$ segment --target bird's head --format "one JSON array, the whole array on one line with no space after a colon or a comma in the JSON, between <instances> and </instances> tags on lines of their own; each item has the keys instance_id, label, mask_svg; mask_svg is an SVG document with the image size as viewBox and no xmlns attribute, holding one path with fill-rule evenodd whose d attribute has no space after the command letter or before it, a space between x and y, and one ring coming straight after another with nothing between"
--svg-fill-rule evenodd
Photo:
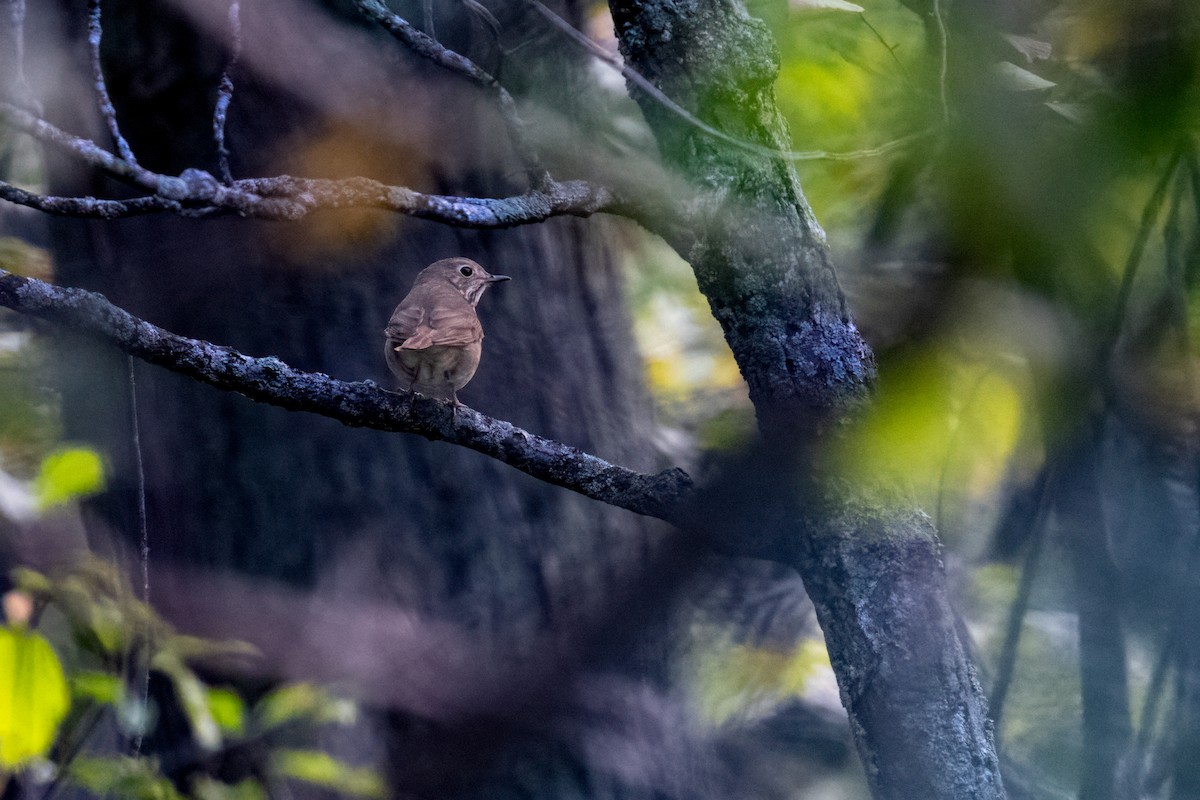
<instances>
[{"instance_id":1,"label":"bird's head","mask_svg":"<svg viewBox=\"0 0 1200 800\"><path fill-rule=\"evenodd\" d=\"M461 292L465 299L474 306L488 287L494 283L510 280L509 276L491 274L479 264L467 258L456 257L438 261L425 268L417 278L417 284L429 281L436 282L448 282Z\"/></svg>"}]
</instances>

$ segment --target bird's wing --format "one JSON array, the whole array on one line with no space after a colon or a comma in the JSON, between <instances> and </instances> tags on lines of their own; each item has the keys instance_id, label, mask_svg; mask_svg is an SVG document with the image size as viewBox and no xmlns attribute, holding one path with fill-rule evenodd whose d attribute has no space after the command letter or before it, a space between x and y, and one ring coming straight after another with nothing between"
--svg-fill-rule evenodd
<instances>
[{"instance_id":1,"label":"bird's wing","mask_svg":"<svg viewBox=\"0 0 1200 800\"><path fill-rule=\"evenodd\" d=\"M432 330L431 346L452 346L462 347L481 341L483 337L482 327L473 308L464 302L461 307L435 307L430 315L429 326Z\"/></svg>"},{"instance_id":2,"label":"bird's wing","mask_svg":"<svg viewBox=\"0 0 1200 800\"><path fill-rule=\"evenodd\" d=\"M423 324L425 320L424 308L418 304L403 304L397 307L385 329L385 334L389 340L402 342L412 337L419 327L429 327Z\"/></svg>"},{"instance_id":3,"label":"bird's wing","mask_svg":"<svg viewBox=\"0 0 1200 800\"><path fill-rule=\"evenodd\" d=\"M399 348L407 350L419 350L434 346L465 346L479 341L483 338L482 328L473 309L463 302L462 307L452 306L435 306L430 314L422 305L403 305L396 310L384 332L389 340L399 342Z\"/></svg>"}]
</instances>

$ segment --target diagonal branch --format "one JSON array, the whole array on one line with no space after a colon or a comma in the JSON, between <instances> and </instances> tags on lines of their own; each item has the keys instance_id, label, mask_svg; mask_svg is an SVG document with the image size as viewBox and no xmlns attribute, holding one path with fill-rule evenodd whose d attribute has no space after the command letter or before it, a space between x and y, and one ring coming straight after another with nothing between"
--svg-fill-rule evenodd
<instances>
[{"instance_id":1,"label":"diagonal branch","mask_svg":"<svg viewBox=\"0 0 1200 800\"><path fill-rule=\"evenodd\" d=\"M137 161L129 144L122 134L116 116L116 111L109 94L103 69L101 55L102 26L101 21L101 0L88 0L88 40L94 84L101 113L107 124L120 157L131 165L137 165Z\"/></svg>"},{"instance_id":2,"label":"diagonal branch","mask_svg":"<svg viewBox=\"0 0 1200 800\"><path fill-rule=\"evenodd\" d=\"M374 21L395 38L415 53L448 71L473 82L494 94L502 118L507 128L513 145L526 166L531 185L538 187L551 180L549 174L543 167L535 150L528 140L526 124L518 113L514 99L497 79L465 56L440 44L430 33L422 32L406 20L391 11L379 0L356 0L355 4L363 15Z\"/></svg>"},{"instance_id":3,"label":"diagonal branch","mask_svg":"<svg viewBox=\"0 0 1200 800\"><path fill-rule=\"evenodd\" d=\"M0 305L107 342L136 357L226 391L235 391L253 400L292 410L321 414L350 426L413 434L470 448L503 462L538 479L639 514L672 520L694 489L690 477L677 467L652 475L641 474L463 406L457 407L416 394L389 392L370 381L347 383L322 374L299 371L274 357L253 358L226 347L173 334L129 314L100 295L77 289L60 287L0 270Z\"/></svg>"}]
</instances>

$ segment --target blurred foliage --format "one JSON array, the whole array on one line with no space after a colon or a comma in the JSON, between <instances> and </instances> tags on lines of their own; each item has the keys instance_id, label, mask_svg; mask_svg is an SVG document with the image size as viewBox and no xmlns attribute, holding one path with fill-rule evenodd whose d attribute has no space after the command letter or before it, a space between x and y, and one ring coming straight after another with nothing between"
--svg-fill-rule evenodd
<instances>
[{"instance_id":1,"label":"blurred foliage","mask_svg":"<svg viewBox=\"0 0 1200 800\"><path fill-rule=\"evenodd\" d=\"M78 756L67 766L66 777L69 782L98 795L130 798L134 800L182 800L182 796L168 779L161 774L152 760L123 756L111 758Z\"/></svg>"},{"instance_id":2,"label":"blurred foliage","mask_svg":"<svg viewBox=\"0 0 1200 800\"><path fill-rule=\"evenodd\" d=\"M862 14L808 7L797 3L764 0L752 5L773 26L781 56L781 70L776 86L777 103L791 126L794 150L844 153L880 148L912 134L928 135L936 93L925 79L927 52L921 19L897 2L870 2ZM820 221L836 242L849 242L848 235L859 233L866 221L863 212L883 193L892 161L882 157L863 157L840 160L812 160L797 162L803 188Z\"/></svg>"},{"instance_id":3,"label":"blurred foliage","mask_svg":"<svg viewBox=\"0 0 1200 800\"><path fill-rule=\"evenodd\" d=\"M59 449L44 458L34 484L37 503L40 509L45 510L103 490L105 483L105 468L101 457L95 450L81 447Z\"/></svg>"},{"instance_id":4,"label":"blurred foliage","mask_svg":"<svg viewBox=\"0 0 1200 800\"><path fill-rule=\"evenodd\" d=\"M381 779L373 770L351 767L321 751L280 750L275 753L273 763L279 774L355 796L369 798L383 798L388 794Z\"/></svg>"},{"instance_id":5,"label":"blurred foliage","mask_svg":"<svg viewBox=\"0 0 1200 800\"><path fill-rule=\"evenodd\" d=\"M789 650L724 641L713 641L695 650L692 680L694 700L703 715L715 724L752 719L768 715L789 699L805 696L810 680L822 672L833 674L823 641L806 638Z\"/></svg>"},{"instance_id":6,"label":"blurred foliage","mask_svg":"<svg viewBox=\"0 0 1200 800\"><path fill-rule=\"evenodd\" d=\"M1032 385L1021 364L978 362L970 352L936 346L907 352L890 362L890 379L882 382L874 403L838 443L828 467L856 481L900 487L931 514L943 536L952 542L964 528L992 522L979 516L1006 480L1025 478L1031 469L1026 464L1040 462L1041 451L1017 453L1031 403Z\"/></svg>"},{"instance_id":7,"label":"blurred foliage","mask_svg":"<svg viewBox=\"0 0 1200 800\"><path fill-rule=\"evenodd\" d=\"M47 280L53 275L49 254L44 250L13 236L0 236L0 269L24 276Z\"/></svg>"},{"instance_id":8,"label":"blurred foliage","mask_svg":"<svg viewBox=\"0 0 1200 800\"><path fill-rule=\"evenodd\" d=\"M0 416L0 465L24 477L33 477L45 457L60 445L62 433L55 396L43 384L35 367L43 355L43 349L19 331L5 332L0 327L0 407L5 410Z\"/></svg>"},{"instance_id":9,"label":"blurred foliage","mask_svg":"<svg viewBox=\"0 0 1200 800\"><path fill-rule=\"evenodd\" d=\"M753 431L753 414L740 373L703 295L699 291L691 267L662 241L642 238L635 241L626 253L628 296L634 318L634 331L643 360L647 385L656 400L661 421L686 431L702 450L733 448L742 444Z\"/></svg>"},{"instance_id":10,"label":"blurred foliage","mask_svg":"<svg viewBox=\"0 0 1200 800\"><path fill-rule=\"evenodd\" d=\"M0 767L11 767L30 781L44 780L28 767L42 763L50 776L98 794L149 800L191 797L204 799L257 800L269 794L266 783L294 779L362 797L382 797L381 781L370 769L347 764L321 751L302 748L321 726L354 724L357 711L354 704L310 683L282 684L249 701L239 690L212 684L197 671L202 665L209 675L256 655L250 647L237 642L215 642L177 634L133 593L116 567L91 557L64 574L49 576L22 567L11 578L24 602L5 602L8 616L28 616L47 632L46 636L25 629L26 621L0 630L0 693L15 700L0 709ZM165 719L158 706L163 701L179 707L186 722L194 767L185 773L166 772L156 757L106 753L101 745L86 745L103 717L129 741L152 736ZM216 773L226 754L236 752L254 764L231 781ZM166 679L167 697L149 691L148 671Z\"/></svg>"},{"instance_id":11,"label":"blurred foliage","mask_svg":"<svg viewBox=\"0 0 1200 800\"><path fill-rule=\"evenodd\" d=\"M1126 620L1144 621L1145 651L1170 655L1170 636L1194 637L1184 600L1195 594L1197 343L1200 320L1200 7L1193 1L1051 0L1035 3L940 2L913 0L749 0L774 31L782 62L775 93L798 151L836 154L798 162L803 188L825 228L862 327L874 331L880 371L876 401L826 458L841 473L902 486L935 517L967 594L966 623L989 689L1003 648L1015 647L1013 685L999 731L1003 752L1045 777L1044 790L1075 790L1082 757L1079 636L1069 560L1058 548L1029 564L1042 570L1015 642L1005 634L1010 610L1020 599L1021 568L981 562L1006 508L1079 436L1097 435L1108 527L1096 536L1095 556L1116 561L1111 588ZM26 701L0 709L0 766L45 759L65 780L94 793L133 797L262 799L272 779L290 778L368 798L384 793L376 775L308 747L304 737L320 725L352 723L356 706L310 684L283 685L256 698L210 682L198 664L249 655L241 647L179 636L137 599L112 566L89 561L62 576L20 571L13 581L34 600L38 631L14 626L0 630L0 688ZM648 383L666 423L685 433L689 451L735 448L754 433L753 414L733 360L686 263L660 242L638 241L627 253L630 298ZM712 723L763 718L791 698L808 695L829 668L824 648L813 639L755 647L729 631L702 631L690 642L686 678L696 705ZM27 369L33 348L14 330L0 338L0 454L31 477L43 511L102 487L104 458L92 451L64 449L55 413ZM88 737L89 718L101 713L127 738L151 733L161 717L128 673L132 663L161 676L184 714L191 743L206 756L251 744L259 756L254 777L227 781L202 771L173 781L153 759L78 752L69 744ZM293 148L285 170L315 175L380 170L401 184L422 181L423 162L338 127ZM394 235L397 223L379 211L324 215L304 238L280 226L277 251L298 262L326 263L348 249L374 246ZM0 241L0 268L45 277L52 271L45 253L9 237ZM28 183L38 175L27 150L0 138L0 170ZM1033 526L1061 527L1034 497L1010 550L1027 554ZM1132 708L1150 704L1147 670L1130 668ZM1172 758L1171 731L1196 722L1163 712L1161 752ZM1177 663L1180 686L1196 667ZM1165 704L1184 707L1169 690Z\"/></svg>"},{"instance_id":12,"label":"blurred foliage","mask_svg":"<svg viewBox=\"0 0 1200 800\"><path fill-rule=\"evenodd\" d=\"M1084 749L1080 664L1103 656L1079 647L1079 571L1101 570L1119 612L1109 623L1125 641L1127 663L1101 666L1129 683L1104 689L1135 730L1144 707L1161 709L1143 733L1128 780L1145 796L1168 796L1177 739L1198 726L1180 692L1194 683L1197 665L1180 655L1194 636L1197 509L1200 505L1194 459L1200 407L1200 5L1193 2L1094 0L1000 3L865 0L854 7L809 0L750 0L751 11L772 26L782 58L776 96L790 127L793 151L831 153L796 163L805 192L826 232L854 314L876 351L880 375L873 403L826 456L825 465L851 477L900 487L932 515L947 545L947 562L970 597L964 608L985 688L1012 681L998 730L1001 747L1047 796L1077 793ZM690 414L667 418L705 446L735 447L754 431L736 388L722 396L724 343L681 266L647 248L632 257L633 301L652 388L664 406L692 403ZM746 648L734 634L694 638L697 703L716 721L778 707L795 654ZM1062 541L1061 476L1080 441L1095 443L1100 528L1086 547ZM732 412L742 423L707 437L705 425ZM997 676L1002 651L1016 654L1011 674ZM987 556L1000 551L1025 563L988 563Z\"/></svg>"},{"instance_id":13,"label":"blurred foliage","mask_svg":"<svg viewBox=\"0 0 1200 800\"><path fill-rule=\"evenodd\" d=\"M68 687L61 664L50 643L38 633L25 630L21 623L10 627L0 626L0 697L5 699L0 705L0 771L20 767L34 758L44 756L53 742L58 728L69 707Z\"/></svg>"}]
</instances>

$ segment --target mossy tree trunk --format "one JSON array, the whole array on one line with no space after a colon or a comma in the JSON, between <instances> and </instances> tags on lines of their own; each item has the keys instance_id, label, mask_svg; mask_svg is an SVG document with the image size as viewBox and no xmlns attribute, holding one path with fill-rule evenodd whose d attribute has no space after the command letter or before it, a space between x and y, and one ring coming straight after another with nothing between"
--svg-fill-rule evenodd
<instances>
[{"instance_id":1,"label":"mossy tree trunk","mask_svg":"<svg viewBox=\"0 0 1200 800\"><path fill-rule=\"evenodd\" d=\"M767 29L736 0L609 0L625 61L678 103L710 125L761 150L735 147L699 129L635 86L630 87L655 134L664 160L695 188L690 234L672 243L690 263L748 383L763 435L775 457L764 469L757 496L775 495L762 527L743 522L734 532L741 538L750 527L757 541L726 541L732 551L752 546L761 555L795 566L815 604L869 782L876 798L1004 798L985 700L958 635L948 596L936 533L923 513L868 499L872 488L836 486L810 476L807 454L819 450L866 395L874 373L871 354L848 315L820 228L804 198L791 163L760 151L791 149L786 127L773 101L778 59Z\"/></svg>"}]
</instances>

